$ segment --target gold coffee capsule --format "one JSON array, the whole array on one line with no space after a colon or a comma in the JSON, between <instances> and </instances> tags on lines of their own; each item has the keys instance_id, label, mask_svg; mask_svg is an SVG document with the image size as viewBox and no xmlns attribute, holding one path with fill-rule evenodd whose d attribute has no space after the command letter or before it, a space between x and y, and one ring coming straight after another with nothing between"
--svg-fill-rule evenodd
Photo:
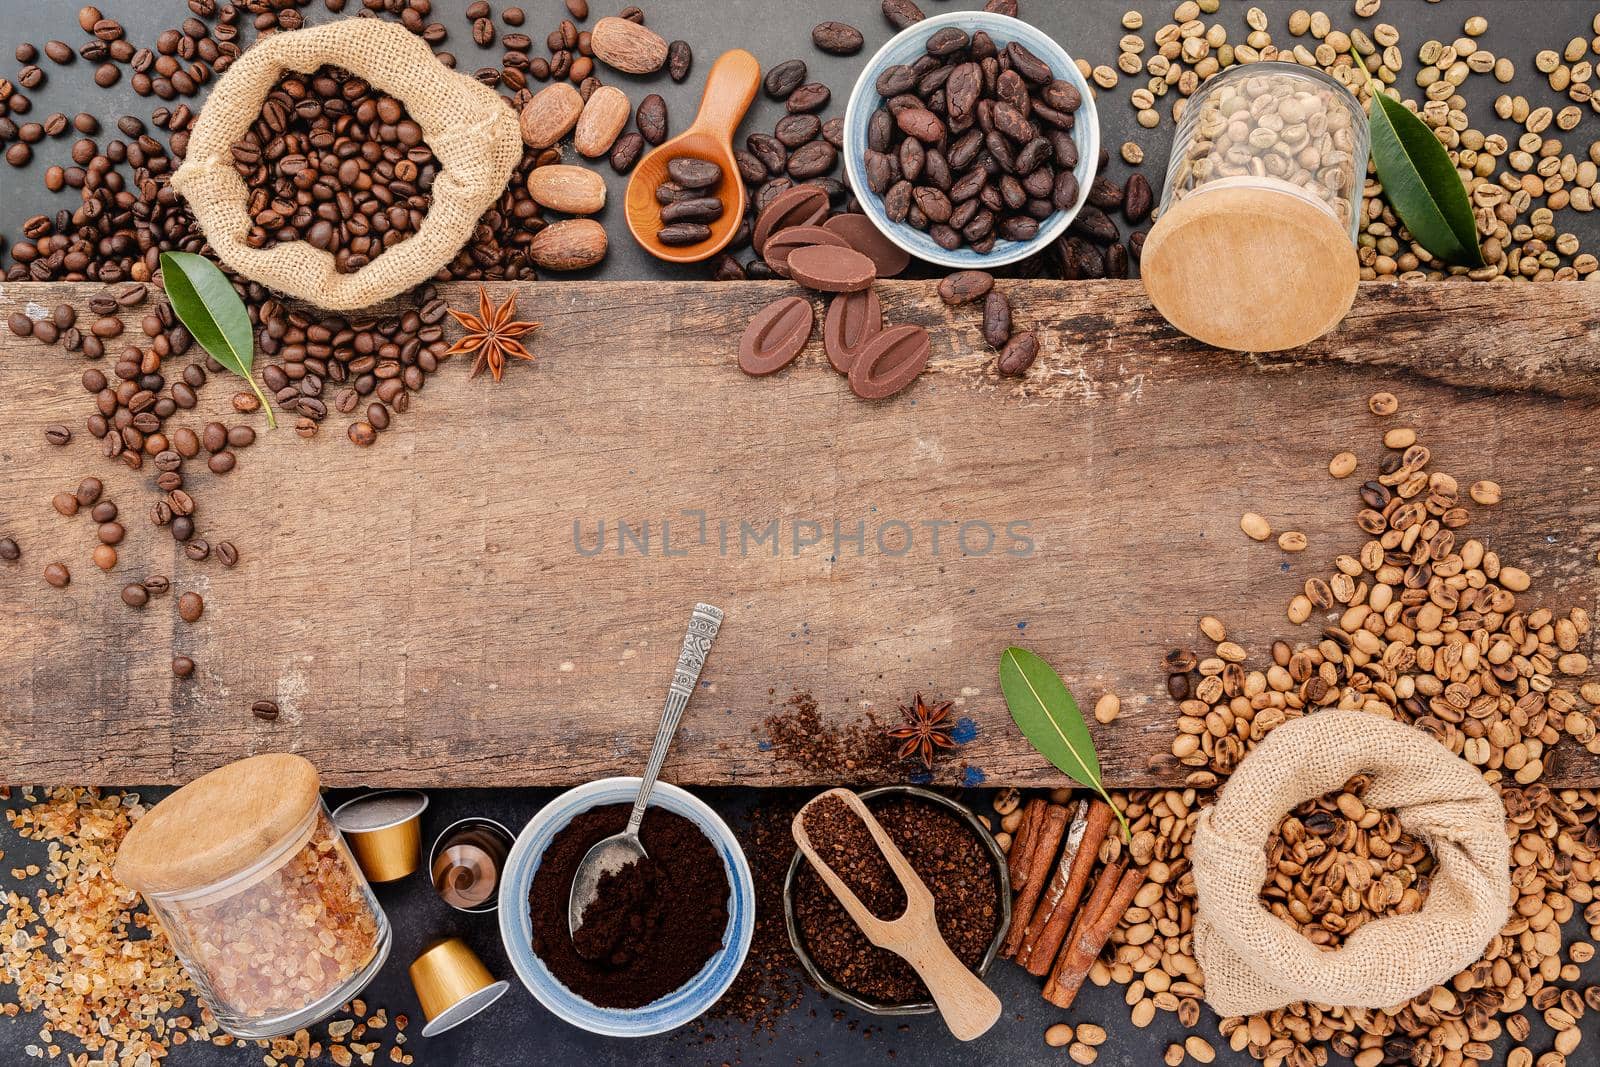
<instances>
[{"instance_id":1,"label":"gold coffee capsule","mask_svg":"<svg viewBox=\"0 0 1600 1067\"><path fill-rule=\"evenodd\" d=\"M457 937L432 942L410 966L408 972L427 1022L421 1032L424 1037L430 1037L456 1026L482 1011L504 994L510 985L504 980L497 981L466 944Z\"/></svg>"},{"instance_id":2,"label":"gold coffee capsule","mask_svg":"<svg viewBox=\"0 0 1600 1067\"><path fill-rule=\"evenodd\" d=\"M374 883L394 881L416 871L420 863L420 816L429 802L425 794L408 790L393 790L367 794L347 802L333 812L333 821L344 836L368 880Z\"/></svg>"}]
</instances>

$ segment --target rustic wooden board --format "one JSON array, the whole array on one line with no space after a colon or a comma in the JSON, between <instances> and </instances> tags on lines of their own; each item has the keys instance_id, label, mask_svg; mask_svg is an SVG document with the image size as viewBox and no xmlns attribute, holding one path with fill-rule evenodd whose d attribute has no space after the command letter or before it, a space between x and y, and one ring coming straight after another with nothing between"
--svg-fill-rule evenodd
<instances>
[{"instance_id":1,"label":"rustic wooden board","mask_svg":"<svg viewBox=\"0 0 1600 1067\"><path fill-rule=\"evenodd\" d=\"M1366 287L1338 332L1294 356L1252 357L1210 351L1171 332L1132 283L1008 283L1019 321L1042 329L1046 351L1026 382L997 379L971 309L946 309L926 282L881 285L887 316L936 328L934 365L907 395L875 406L855 400L812 345L798 366L766 380L744 378L730 357L747 317L788 284L552 282L519 287L521 315L543 320L537 366L515 365L499 387L449 365L372 450L352 448L337 417L315 441L266 432L227 479L192 475L203 536L236 540L246 559L235 571L190 562L144 520L152 480L105 459L82 429L67 449L46 446L40 428L56 420L80 429L87 411L77 356L0 334L0 528L23 543L23 561L0 565L0 780L168 783L249 752L287 748L310 754L329 782L446 785L565 783L637 769L646 753L685 618L697 598L721 604L729 616L665 773L680 782L790 784L808 776L761 746L761 721L795 691L810 692L830 719L892 709L916 690L959 698L979 733L942 775L973 767L992 783L1053 781L1054 773L1013 730L997 692L996 660L1005 645L1021 641L1056 662L1086 705L1108 687L1123 696L1122 720L1096 731L1110 778L1123 786L1176 781L1160 654L1195 639L1195 616L1216 612L1250 648L1291 633L1282 606L1307 577L1364 540L1353 524L1355 484L1326 476L1329 455L1350 447L1372 472L1381 450L1366 396L1389 388L1437 459L1463 481L1493 477L1507 497L1468 528L1536 575L1535 603L1596 607L1600 537L1600 287L1583 285ZM48 498L97 473L131 518L118 572L108 578L91 567L92 524L55 515ZM136 615L118 602L120 584L155 571L206 593L206 618L189 628L165 600ZM1312 548L1295 557L1244 539L1236 523L1246 509L1307 533ZM899 542L898 520L916 527L914 548L901 557L829 544L833 521ZM994 552L962 554L948 526L934 555L924 521L987 522L1001 533ZM95 286L6 284L0 318L29 303L82 302ZM1561 750L1552 768L1559 782L1600 781L1595 761ZM651 554L616 554L616 521L651 525ZM784 545L738 553L740 520L762 529L777 517ZM1027 522L1032 556L1004 555L1009 522ZM59 557L75 574L65 592L42 583L43 565ZM167 667L175 650L200 662L196 678L178 684ZM592 558L574 549L574 522L588 547L603 519L609 548ZM267 697L285 709L277 724L253 721L247 707ZM790 550L801 521L820 523L825 543ZM231 388L218 382L204 391L201 412L222 412ZM703 510L711 527L704 545L685 510ZM716 551L721 520L731 523L731 554ZM662 520L670 520L674 557L661 554Z\"/></svg>"}]
</instances>

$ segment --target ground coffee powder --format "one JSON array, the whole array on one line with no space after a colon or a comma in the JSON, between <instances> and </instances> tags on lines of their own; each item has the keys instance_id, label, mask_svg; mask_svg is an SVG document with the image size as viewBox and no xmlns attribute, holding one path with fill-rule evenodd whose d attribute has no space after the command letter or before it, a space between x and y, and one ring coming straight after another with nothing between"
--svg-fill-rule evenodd
<instances>
[{"instance_id":1,"label":"ground coffee powder","mask_svg":"<svg viewBox=\"0 0 1600 1067\"><path fill-rule=\"evenodd\" d=\"M947 809L914 797L886 796L866 801L870 809L933 894L938 925L946 941L962 963L975 970L996 935L1000 919L999 876L990 853L970 827ZM820 972L841 988L877 1004L898 1004L929 999L928 991L911 967L895 954L872 945L807 862L797 870L792 902L804 945ZM904 893L864 825L845 808L842 825L824 829L828 837L812 828L813 812L808 812L807 829L820 854L879 918L894 919L905 909ZM830 847L818 847L836 835L848 835L849 862Z\"/></svg>"},{"instance_id":2,"label":"ground coffee powder","mask_svg":"<svg viewBox=\"0 0 1600 1067\"><path fill-rule=\"evenodd\" d=\"M684 986L723 945L727 925L730 890L723 863L713 845L689 819L656 807L647 809L640 835L649 858L602 878L597 899L590 905L576 941L568 932L567 903L577 866L593 844L624 829L631 806L618 803L579 814L554 837L542 857L529 895L533 948L557 980L579 996L600 1007L629 1008L644 1006Z\"/></svg>"}]
</instances>

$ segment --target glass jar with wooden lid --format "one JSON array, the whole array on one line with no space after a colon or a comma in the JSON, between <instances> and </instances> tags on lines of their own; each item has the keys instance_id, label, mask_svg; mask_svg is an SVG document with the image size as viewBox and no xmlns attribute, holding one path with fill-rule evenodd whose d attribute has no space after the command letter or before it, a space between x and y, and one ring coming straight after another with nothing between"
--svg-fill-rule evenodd
<instances>
[{"instance_id":1,"label":"glass jar with wooden lid","mask_svg":"<svg viewBox=\"0 0 1600 1067\"><path fill-rule=\"evenodd\" d=\"M1177 127L1157 220L1143 246L1139 270L1156 308L1178 329L1208 344L1237 351L1278 351L1307 343L1337 325L1352 305L1360 273L1356 248L1369 147L1367 116L1355 95L1334 76L1295 63L1274 61L1240 65L1210 79L1189 99Z\"/></svg>"},{"instance_id":2,"label":"glass jar with wooden lid","mask_svg":"<svg viewBox=\"0 0 1600 1067\"><path fill-rule=\"evenodd\" d=\"M114 872L120 882L140 892L219 1024L238 1037L255 1039L287 1034L329 1015L358 993L382 966L390 948L391 928L321 799L319 776L310 762L292 753L255 756L211 771L163 799L130 830L119 849Z\"/></svg>"}]
</instances>

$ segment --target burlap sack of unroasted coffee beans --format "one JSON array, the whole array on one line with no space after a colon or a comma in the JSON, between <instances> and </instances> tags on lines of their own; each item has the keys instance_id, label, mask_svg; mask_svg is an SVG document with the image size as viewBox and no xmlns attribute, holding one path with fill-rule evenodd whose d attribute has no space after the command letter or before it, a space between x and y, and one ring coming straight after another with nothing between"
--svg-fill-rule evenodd
<instances>
[{"instance_id":1,"label":"burlap sack of unroasted coffee beans","mask_svg":"<svg viewBox=\"0 0 1600 1067\"><path fill-rule=\"evenodd\" d=\"M1195 955L1204 973L1207 1002L1223 1016L1252 1015L1297 1002L1382 1009L1400 1004L1472 965L1507 920L1510 904L1509 845L1503 803L1478 771L1422 731L1367 712L1330 710L1293 720L1273 730L1235 770L1214 805L1198 816L1192 851L1198 906L1195 927ZM1427 844L1437 863L1426 902L1418 913L1383 917L1359 927L1338 950L1321 949L1264 908L1259 896L1267 874L1266 845L1282 818L1300 803L1338 789L1360 772L1374 776L1364 799L1369 808L1395 810L1404 828Z\"/></svg>"},{"instance_id":2,"label":"burlap sack of unroasted coffee beans","mask_svg":"<svg viewBox=\"0 0 1600 1067\"><path fill-rule=\"evenodd\" d=\"M190 135L186 159L170 183L186 199L217 257L244 277L324 309L340 311L360 309L420 285L448 264L472 234L478 218L498 199L523 151L517 116L493 90L441 64L426 43L398 24L370 18L356 18L268 36L244 52L214 87ZM352 274L337 273L332 254L299 240L257 250L243 243L251 227L246 183L235 169L230 150L259 116L264 101L285 71L311 73L326 64L344 68L401 101L441 165L432 187L430 207L418 230Z\"/></svg>"}]
</instances>

